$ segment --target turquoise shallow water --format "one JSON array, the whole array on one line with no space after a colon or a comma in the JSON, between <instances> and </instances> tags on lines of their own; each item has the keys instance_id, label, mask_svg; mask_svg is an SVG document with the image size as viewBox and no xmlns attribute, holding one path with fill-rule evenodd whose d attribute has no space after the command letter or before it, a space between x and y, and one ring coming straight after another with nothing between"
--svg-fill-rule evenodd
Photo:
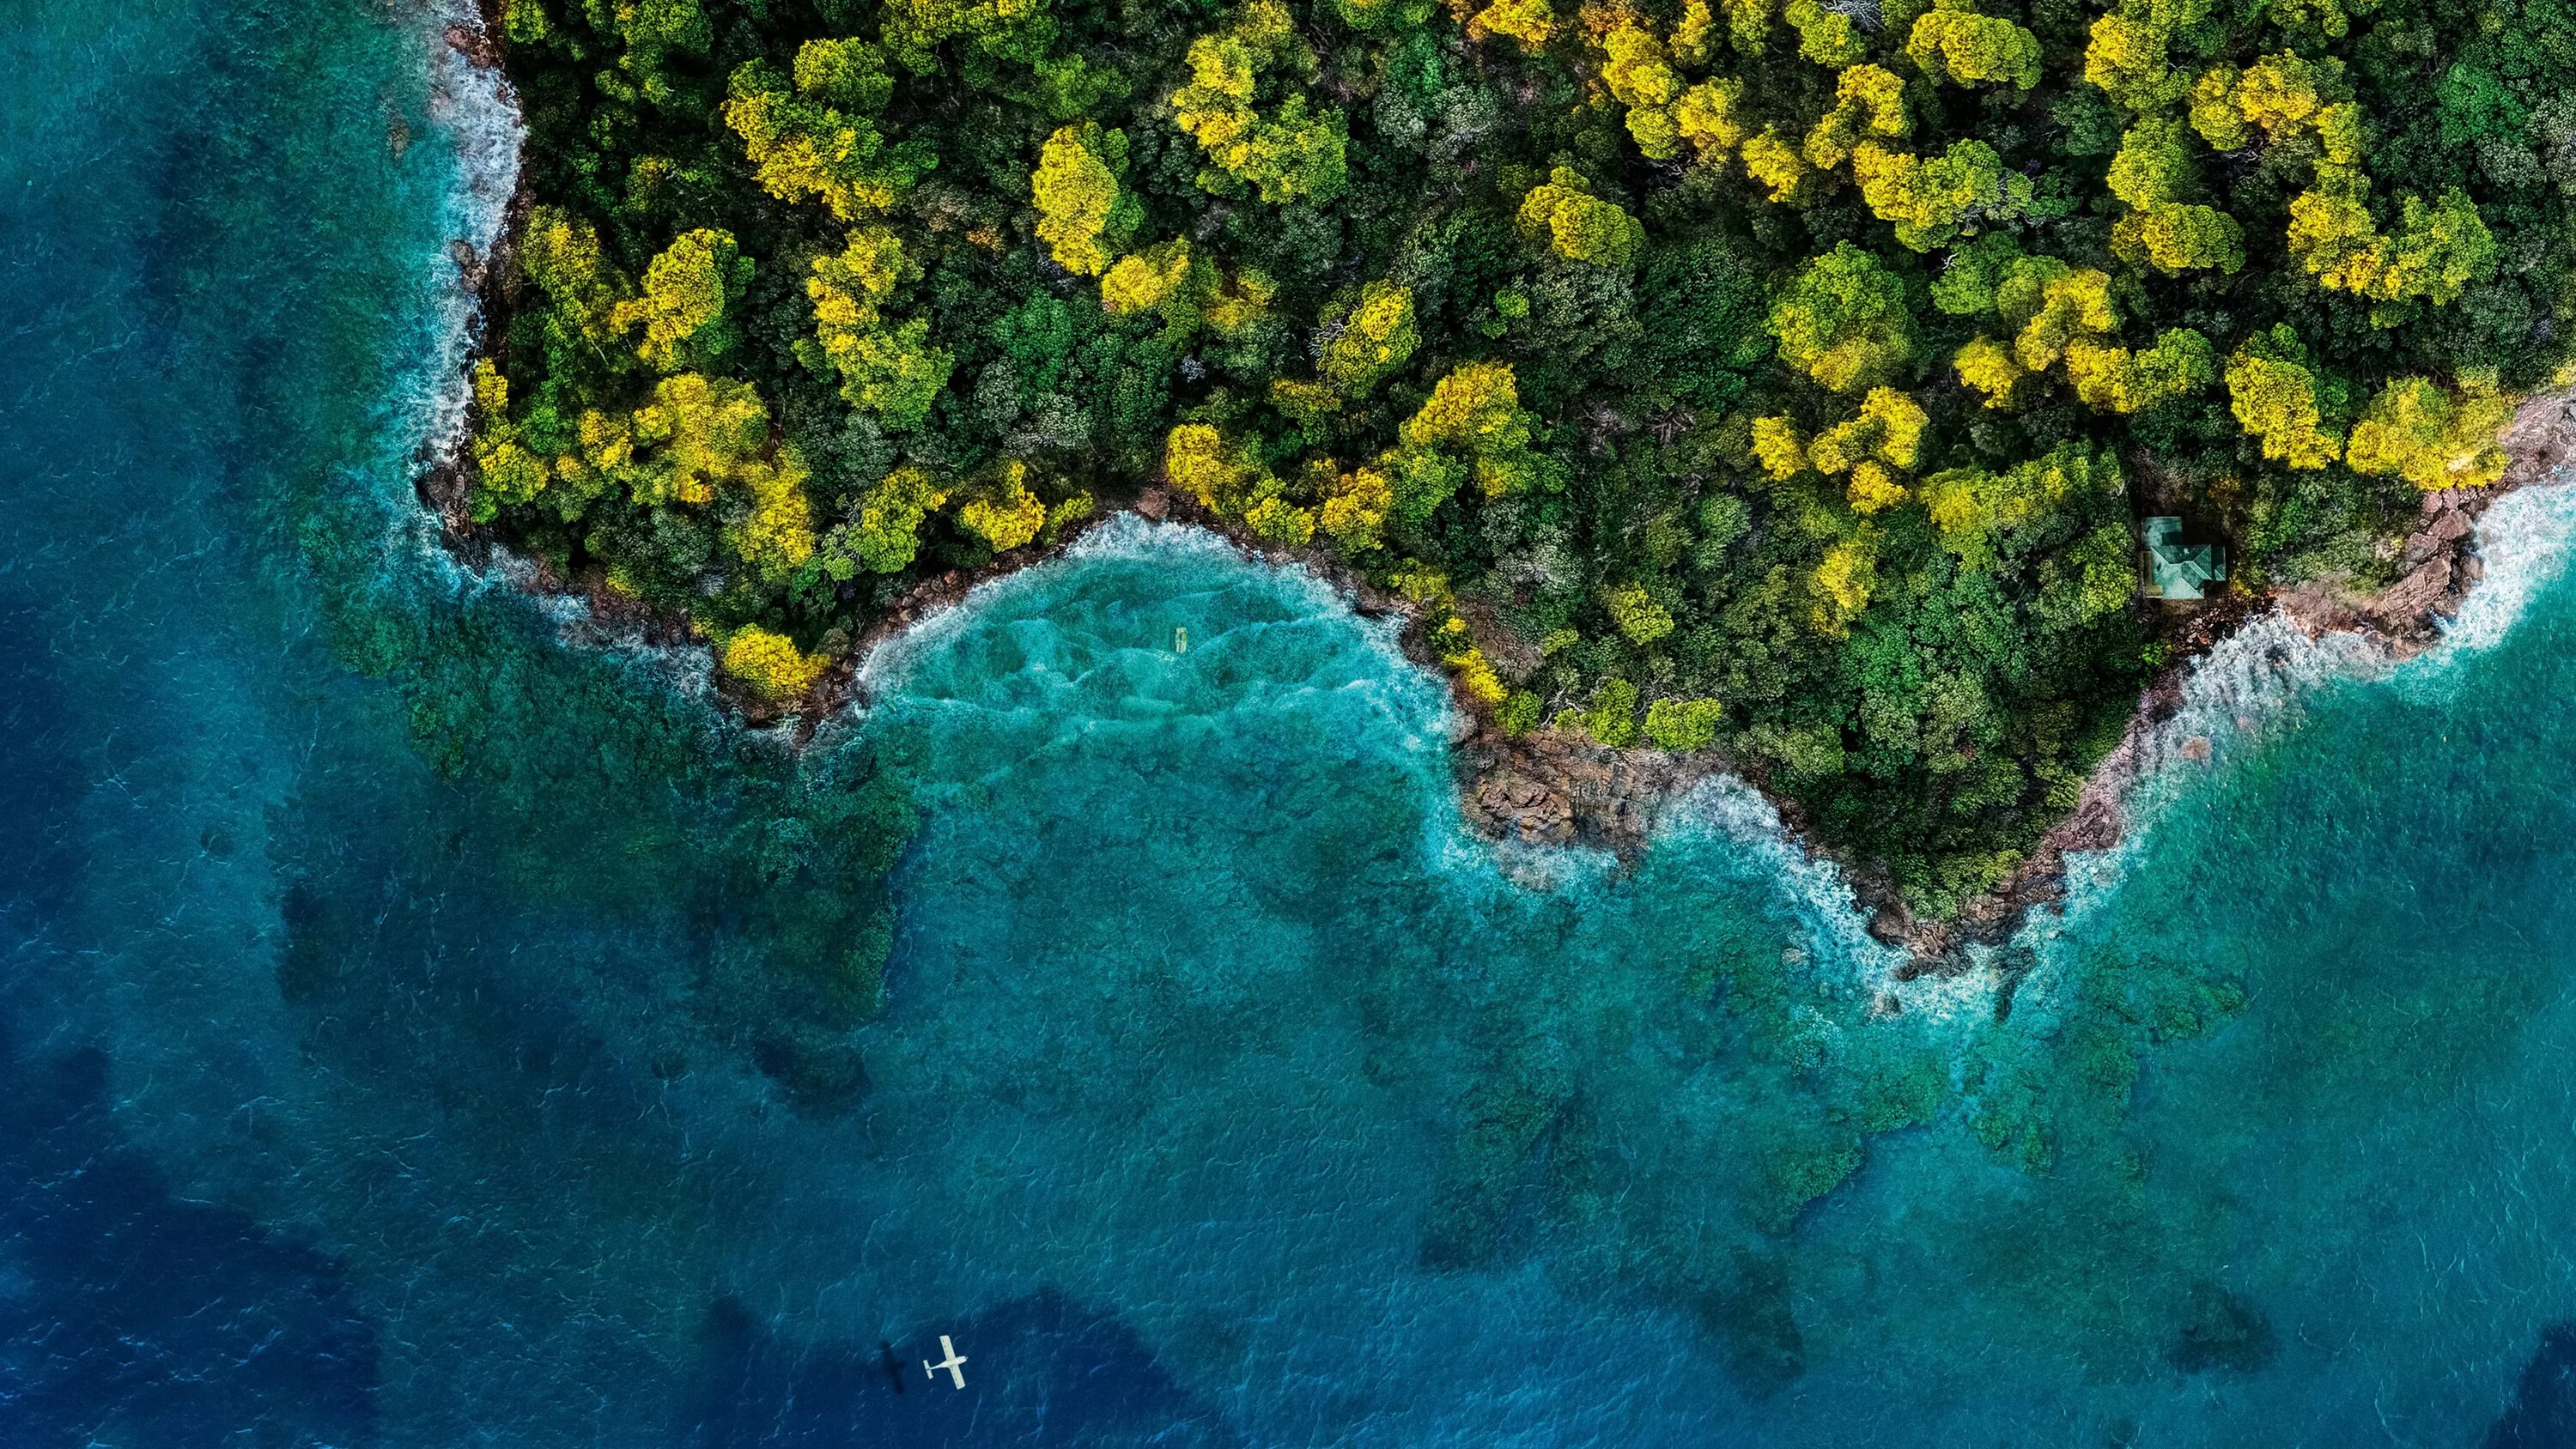
<instances>
[{"instance_id":1,"label":"turquoise shallow water","mask_svg":"<svg viewBox=\"0 0 2576 1449\"><path fill-rule=\"evenodd\" d=\"M0 944L0 1441L12 1444L2444 1445L2568 1443L2576 1290L2576 879L2576 587L2557 577L2576 505L2527 494L2490 519L2496 576L2452 647L2390 672L2278 634L2248 636L2201 676L2128 844L2081 869L2076 902L1963 979L1894 986L1831 873L1803 861L1744 791L1708 787L1632 870L1583 853L1495 851L1456 822L1440 688L1311 580L1249 564L1201 535L1116 523L1064 561L992 587L872 662L873 705L801 757L708 711L697 661L566 647L544 610L440 554L408 485L457 355L450 239L490 225L497 131L474 78L435 55L436 18L319 0L111 8L26 0L0 29L0 322ZM890 1391L876 1345L917 1357L946 1332L970 1358L971 1389ZM865 1027L847 960L888 939L884 1016ZM908 798L920 827L898 860L870 851Z\"/></svg>"}]
</instances>

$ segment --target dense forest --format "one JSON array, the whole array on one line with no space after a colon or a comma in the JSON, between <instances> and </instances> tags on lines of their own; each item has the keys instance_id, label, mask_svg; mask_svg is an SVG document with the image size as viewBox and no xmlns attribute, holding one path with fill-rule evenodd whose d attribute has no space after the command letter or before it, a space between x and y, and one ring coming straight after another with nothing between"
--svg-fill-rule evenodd
<instances>
[{"instance_id":1,"label":"dense forest","mask_svg":"<svg viewBox=\"0 0 2576 1449\"><path fill-rule=\"evenodd\" d=\"M1160 479L1261 542L1326 550L1422 606L1424 640L1504 730L1577 729L1606 744L1721 750L1799 806L1827 845L1887 868L1916 909L1940 915L2000 879L2067 808L2165 655L2157 604L2138 599L2136 519L2177 513L2194 539L2227 543L2237 591L2320 577L2384 582L2421 491L2492 482L2513 395L2560 382L2576 295L2576 16L2549 0L1707 0L497 0L497 32L528 120L531 199L474 393L477 517L566 576L690 619L739 690L791 702L922 576L1031 547Z\"/></svg>"}]
</instances>

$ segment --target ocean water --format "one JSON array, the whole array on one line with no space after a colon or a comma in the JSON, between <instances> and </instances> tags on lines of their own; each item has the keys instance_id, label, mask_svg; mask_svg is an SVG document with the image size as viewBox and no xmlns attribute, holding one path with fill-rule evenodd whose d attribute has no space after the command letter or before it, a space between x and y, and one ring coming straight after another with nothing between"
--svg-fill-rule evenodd
<instances>
[{"instance_id":1,"label":"ocean water","mask_svg":"<svg viewBox=\"0 0 2576 1449\"><path fill-rule=\"evenodd\" d=\"M2576 491L2534 490L2489 514L2491 577L2445 646L2402 667L2258 627L2201 670L2118 849L2077 863L2072 901L1959 978L1896 984L1843 890L1741 786L1705 785L1640 860L1487 846L1457 820L1442 689L1322 586L1187 531L1116 521L1060 561L991 586L869 662L870 701L801 754L710 709L701 658L593 646L503 578L458 566L412 498L420 445L453 415L461 317L450 240L486 241L510 182L507 107L440 47L437 13L357 0L208 0L137 7L17 0L0 36L0 837L0 1443L14 1445L2559 1445L2576 1443L2576 830ZM968 1358L962 1392L920 1374L943 1334Z\"/></svg>"}]
</instances>

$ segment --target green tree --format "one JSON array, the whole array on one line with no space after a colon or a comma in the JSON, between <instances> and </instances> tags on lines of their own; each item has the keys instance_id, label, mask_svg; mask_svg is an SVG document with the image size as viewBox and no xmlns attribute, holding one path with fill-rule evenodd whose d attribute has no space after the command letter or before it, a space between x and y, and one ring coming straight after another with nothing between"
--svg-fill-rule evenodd
<instances>
[{"instance_id":1,"label":"green tree","mask_svg":"<svg viewBox=\"0 0 2576 1449\"><path fill-rule=\"evenodd\" d=\"M1033 66L1041 63L1058 30L1047 0L887 0L880 12L881 33L888 54L913 72L926 75L938 69L937 47L957 39L978 56Z\"/></svg>"},{"instance_id":2,"label":"green tree","mask_svg":"<svg viewBox=\"0 0 2576 1449\"><path fill-rule=\"evenodd\" d=\"M1856 64L1866 56L1869 44L1852 15L1840 9L1830 9L1819 0L1788 0L1782 15L1800 34L1800 55L1819 65L1838 68Z\"/></svg>"},{"instance_id":3,"label":"green tree","mask_svg":"<svg viewBox=\"0 0 2576 1449\"><path fill-rule=\"evenodd\" d=\"M1633 643L1642 646L1652 644L1672 633L1675 626L1672 614L1654 600L1643 586L1632 582L1604 590L1601 596L1602 605L1621 634Z\"/></svg>"},{"instance_id":4,"label":"green tree","mask_svg":"<svg viewBox=\"0 0 2576 1449\"><path fill-rule=\"evenodd\" d=\"M669 74L673 56L704 56L713 42L713 27L696 0L614 0L613 4L591 6L594 16L605 10L606 27L624 43L617 68L633 81L644 99L658 105L671 105L678 99Z\"/></svg>"},{"instance_id":5,"label":"green tree","mask_svg":"<svg viewBox=\"0 0 2576 1449\"><path fill-rule=\"evenodd\" d=\"M1912 364L1916 336L1902 281L1868 253L1846 241L1802 267L1771 309L1770 322L1784 359L1830 391L1848 394L1895 379Z\"/></svg>"},{"instance_id":6,"label":"green tree","mask_svg":"<svg viewBox=\"0 0 2576 1449\"><path fill-rule=\"evenodd\" d=\"M1726 718L1726 709L1721 701L1711 698L1676 699L1660 698L1649 703L1643 722L1643 735L1657 748L1674 752L1686 752L1705 749L1714 744Z\"/></svg>"}]
</instances>

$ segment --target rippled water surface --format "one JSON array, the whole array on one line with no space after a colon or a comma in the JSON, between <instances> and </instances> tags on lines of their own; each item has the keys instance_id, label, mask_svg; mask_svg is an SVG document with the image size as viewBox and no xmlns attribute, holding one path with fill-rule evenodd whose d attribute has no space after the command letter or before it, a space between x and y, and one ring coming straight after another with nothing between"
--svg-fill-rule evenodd
<instances>
[{"instance_id":1,"label":"rippled water surface","mask_svg":"<svg viewBox=\"0 0 2576 1449\"><path fill-rule=\"evenodd\" d=\"M2538 490L2489 515L2490 580L2447 648L2392 671L2275 629L2250 632L2202 672L2126 843L2078 866L2075 900L1963 978L1896 985L1831 872L1803 860L1747 791L1705 786L1640 862L1487 847L1455 817L1442 690L1314 580L1250 563L1203 536L1124 520L889 647L868 668L873 704L800 755L707 709L700 659L565 647L547 610L443 555L410 490L415 451L450 408L460 320L449 240L486 238L509 181L506 111L436 44L437 17L320 0L112 6L21 0L0 32L0 946L0 1442L16 1445L2191 1445L2576 1444L2576 1175L2576 587L2559 579L2576 502ZM885 1376L946 1334L969 1359L965 1392Z\"/></svg>"}]
</instances>

